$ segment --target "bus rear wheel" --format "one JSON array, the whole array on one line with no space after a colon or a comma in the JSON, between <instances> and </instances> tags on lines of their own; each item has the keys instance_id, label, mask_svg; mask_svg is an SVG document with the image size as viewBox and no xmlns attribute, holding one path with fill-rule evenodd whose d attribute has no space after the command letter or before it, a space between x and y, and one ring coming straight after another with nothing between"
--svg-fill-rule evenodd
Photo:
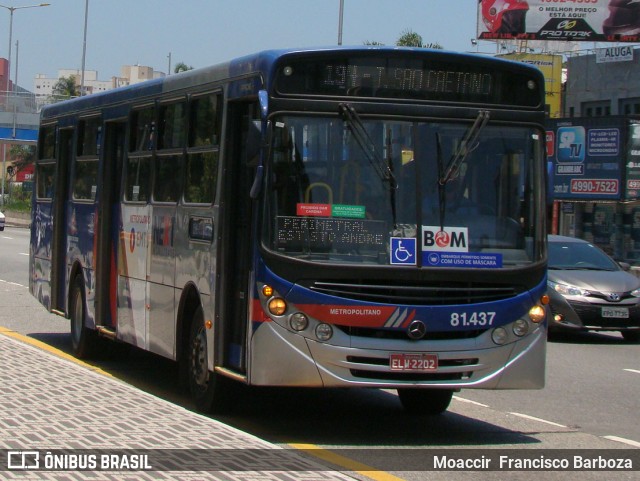
<instances>
[{"instance_id":1,"label":"bus rear wheel","mask_svg":"<svg viewBox=\"0 0 640 481\"><path fill-rule=\"evenodd\" d=\"M230 390L228 385L231 381L209 370L207 359L207 341L202 308L200 306L194 314L190 329L187 356L187 374L189 391L197 409L202 412L222 412L229 408L230 401Z\"/></svg>"},{"instance_id":2,"label":"bus rear wheel","mask_svg":"<svg viewBox=\"0 0 640 481\"><path fill-rule=\"evenodd\" d=\"M84 296L84 289L82 281L78 275L71 286L69 309L70 326L72 346L72 351L75 356L81 359L85 359L94 356L98 350L97 346L98 340L96 332L86 327L85 322L86 314Z\"/></svg>"},{"instance_id":3,"label":"bus rear wheel","mask_svg":"<svg viewBox=\"0 0 640 481\"><path fill-rule=\"evenodd\" d=\"M399 388L397 390L400 401L404 409L411 414L418 415L437 415L446 411L452 399L453 391L444 389L429 389L407 388Z\"/></svg>"}]
</instances>

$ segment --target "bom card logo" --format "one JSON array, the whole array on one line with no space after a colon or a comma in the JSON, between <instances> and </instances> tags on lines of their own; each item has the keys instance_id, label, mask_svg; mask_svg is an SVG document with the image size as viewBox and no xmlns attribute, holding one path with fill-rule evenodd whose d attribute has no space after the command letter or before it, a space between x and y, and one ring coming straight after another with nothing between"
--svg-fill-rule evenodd
<instances>
[{"instance_id":1,"label":"bom card logo","mask_svg":"<svg viewBox=\"0 0 640 481\"><path fill-rule=\"evenodd\" d=\"M438 226L423 226L423 244L422 251L459 252L468 252L468 228L464 227L445 227L442 229Z\"/></svg>"}]
</instances>

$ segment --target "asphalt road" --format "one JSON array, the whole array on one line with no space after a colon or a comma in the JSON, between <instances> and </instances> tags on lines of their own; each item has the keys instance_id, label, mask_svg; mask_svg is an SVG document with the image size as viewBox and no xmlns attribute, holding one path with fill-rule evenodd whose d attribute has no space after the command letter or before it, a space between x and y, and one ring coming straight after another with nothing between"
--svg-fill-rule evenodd
<instances>
[{"instance_id":1,"label":"asphalt road","mask_svg":"<svg viewBox=\"0 0 640 481\"><path fill-rule=\"evenodd\" d=\"M386 471L389 477L378 477L366 470L357 475L364 479L391 479L395 476L408 480L437 479L479 479L475 472L456 472L454 477L445 472L399 471L398 466L412 461L421 448L502 450L511 449L640 449L640 427L638 410L640 395L640 345L625 344L619 334L587 334L552 340L548 345L547 387L539 391L485 391L465 390L455 396L449 411L442 416L424 419L416 419L404 413L394 392L374 390L243 389L233 412L216 418L271 442L299 447L313 446L344 454L344 467L357 472L355 461ZM69 325L66 319L47 313L27 291L28 229L8 228L0 236L0 325L45 342L64 351L69 351ZM142 389L189 408L191 403L176 381L176 366L169 361L143 352L115 349L112 354L92 364ZM579 474L582 479L638 479L638 473L602 473L586 471ZM535 472L535 479L575 479L576 472ZM504 479L505 472L483 472L481 479ZM509 473L509 479L533 479L533 473Z\"/></svg>"}]
</instances>

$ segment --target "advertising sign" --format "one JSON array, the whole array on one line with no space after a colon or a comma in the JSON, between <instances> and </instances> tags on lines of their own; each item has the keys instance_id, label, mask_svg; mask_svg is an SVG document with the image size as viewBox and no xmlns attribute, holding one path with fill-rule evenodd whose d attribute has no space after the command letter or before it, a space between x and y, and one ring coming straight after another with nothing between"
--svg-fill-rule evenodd
<instances>
[{"instance_id":1,"label":"advertising sign","mask_svg":"<svg viewBox=\"0 0 640 481\"><path fill-rule=\"evenodd\" d=\"M598 200L619 200L624 192L623 183L623 164L621 160L625 155L623 136L627 133L624 119L602 117L557 121L550 120L547 135L547 142L554 141L553 148L547 147L548 158L553 162L553 197L558 200L567 199ZM640 181L640 168L638 168L638 178Z\"/></svg>"},{"instance_id":2,"label":"advertising sign","mask_svg":"<svg viewBox=\"0 0 640 481\"><path fill-rule=\"evenodd\" d=\"M640 42L640 1L630 0L479 0L478 13L478 38L489 40L511 39L530 40L586 41L593 42Z\"/></svg>"},{"instance_id":3,"label":"advertising sign","mask_svg":"<svg viewBox=\"0 0 640 481\"><path fill-rule=\"evenodd\" d=\"M628 127L629 131L629 136L627 144L626 183L626 190L625 197L629 200L634 200L640 198L640 121L635 121L631 120Z\"/></svg>"},{"instance_id":4,"label":"advertising sign","mask_svg":"<svg viewBox=\"0 0 640 481\"><path fill-rule=\"evenodd\" d=\"M596 55L596 64L630 61L634 60L633 59L633 46L623 46L621 47L613 47L598 49L595 51Z\"/></svg>"}]
</instances>

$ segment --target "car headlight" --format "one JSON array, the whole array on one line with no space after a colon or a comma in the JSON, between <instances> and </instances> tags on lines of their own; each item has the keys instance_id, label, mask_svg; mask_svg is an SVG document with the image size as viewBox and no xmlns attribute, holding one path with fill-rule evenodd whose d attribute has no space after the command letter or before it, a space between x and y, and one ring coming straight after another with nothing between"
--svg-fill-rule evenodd
<instances>
[{"instance_id":1,"label":"car headlight","mask_svg":"<svg viewBox=\"0 0 640 481\"><path fill-rule=\"evenodd\" d=\"M552 281L548 281L548 287L554 290L560 294L564 296L589 296L591 295L590 291L574 286L570 285L557 283Z\"/></svg>"},{"instance_id":2,"label":"car headlight","mask_svg":"<svg viewBox=\"0 0 640 481\"><path fill-rule=\"evenodd\" d=\"M631 295L635 297L640 297L640 288L639 288L630 292Z\"/></svg>"}]
</instances>

